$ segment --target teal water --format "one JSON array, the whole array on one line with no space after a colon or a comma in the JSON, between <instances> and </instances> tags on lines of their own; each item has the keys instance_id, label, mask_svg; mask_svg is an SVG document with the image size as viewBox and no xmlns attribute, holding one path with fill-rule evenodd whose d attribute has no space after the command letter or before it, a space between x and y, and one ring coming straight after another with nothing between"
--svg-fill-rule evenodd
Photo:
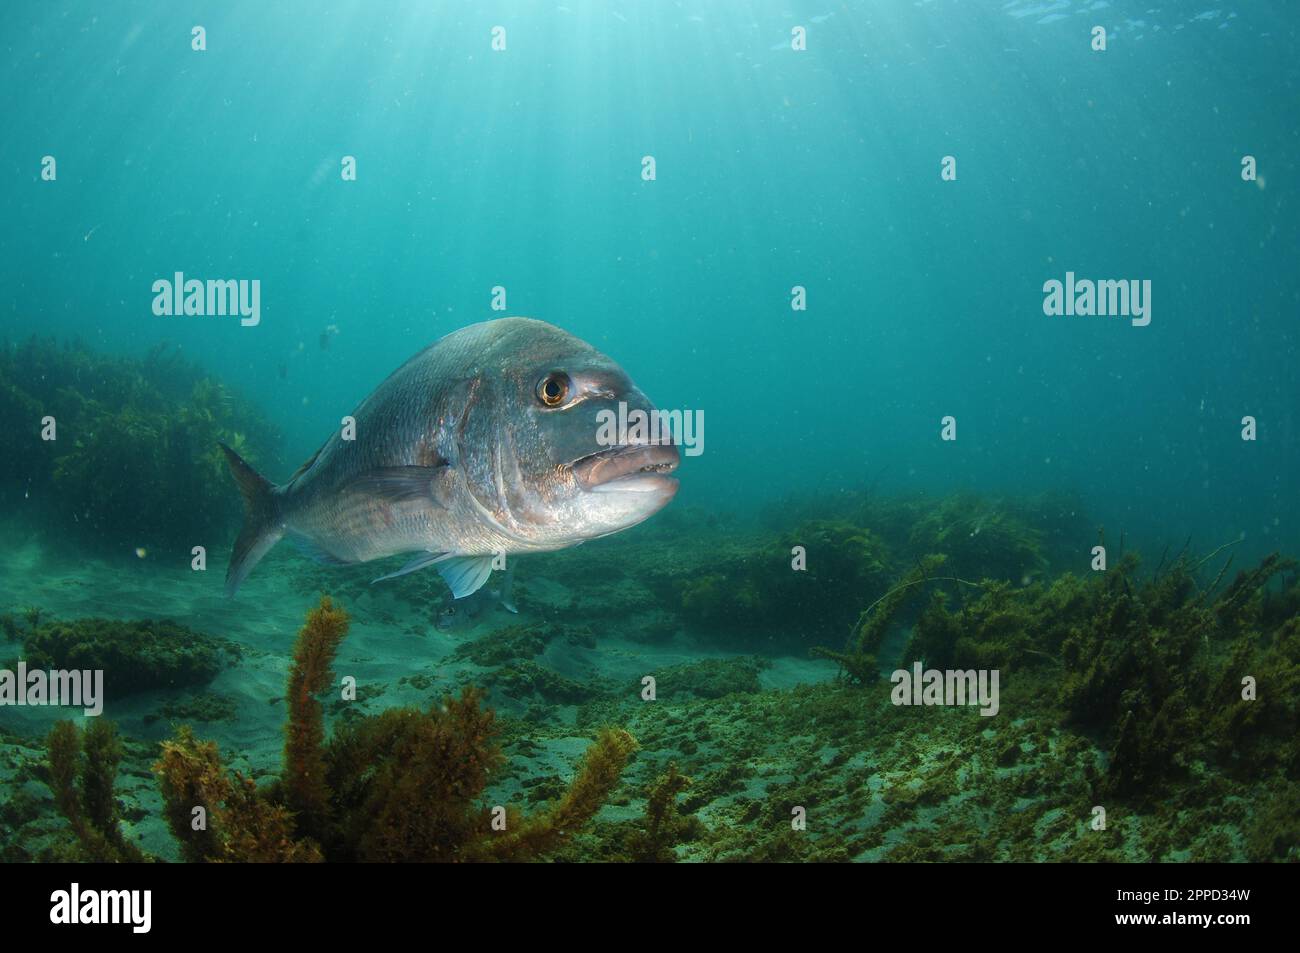
<instances>
[{"instance_id":1,"label":"teal water","mask_svg":"<svg viewBox=\"0 0 1300 953\"><path fill-rule=\"evenodd\" d=\"M1300 461L1296 419L1295 12L1280 4L1192 5L935 2L928 3L480 4L15 4L8 13L0 250L5 331L79 335L98 348L137 354L158 341L174 342L259 402L287 434L287 460L304 459L344 414L405 358L450 329L491 317L491 288L507 288L507 311L552 321L606 350L662 406L705 411L707 451L685 468L681 501L740 507L792 491L852 487L1078 489L1100 523L1159 544L1191 535L1207 547L1241 535L1258 551L1298 534L1292 478ZM152 315L152 281L174 274L261 279L262 324ZM1081 277L1150 279L1152 323L1043 316L1041 285L1071 269ZM1095 22L1111 29L1107 52L1091 52L1087 30ZM940 417L958 418L957 442L939 442ZM807 25L808 50L786 49L795 24ZM1260 440L1239 439L1243 415L1258 417ZM1258 157L1259 181L1241 181L1243 154ZM40 181L40 159L57 157L58 182ZM808 311L790 310L792 286L808 288ZM357 157L357 181L340 180L341 156ZM957 181L940 181L942 156L957 158ZM190 50L193 25L207 28L207 51ZM641 156L656 157L657 180L641 181ZM492 26L506 26L507 50L491 51ZM318 339L329 324L339 329L325 352Z\"/></svg>"},{"instance_id":2,"label":"teal water","mask_svg":"<svg viewBox=\"0 0 1300 953\"><path fill-rule=\"evenodd\" d=\"M219 742L230 766L263 780L279 772L292 634L324 590L354 619L339 667L364 685L358 707L326 706L330 726L480 684L509 728L508 773L489 794L513 805L562 790L598 725L625 725L643 744L621 798L568 859L626 859L623 839L670 762L698 780L675 850L681 859L1294 860L1300 797L1294 687L1300 593L1293 564L1275 563L1234 590L1233 576L1272 552L1300 554L1297 154L1300 8L1285 3L1070 0L547 2L23 3L4 8L0 193L0 412L14 428L0 442L0 667L61 634L77 649L88 619L175 619L213 656L186 689L153 683L107 708L128 739L127 834L159 857L179 859L149 770L161 741L188 718ZM569 552L525 557L518 618L489 605L440 634L445 588L432 572L373 588L374 567L319 567L278 546L233 603L220 593L239 503L214 441L239 435L267 477L282 483L394 368L444 334L507 314L548 320L608 353L659 407L703 415L703 453L683 459L677 499L640 528ZM0 799L0 859L49 859L65 829L47 789L42 736L60 712L0 710L0 777L28 800ZM1001 720L948 711L909 721L870 676L917 660L1005 672ZM154 282L175 276L260 282L260 318L154 314ZM1045 284L1065 277L1149 282L1149 318L1045 314ZM881 608L881 636L857 671L823 656L934 552L951 558L920 600ZM159 346L227 386L234 399L137 362ZM791 803L816 803L837 819L794 848L783 837ZM124 359L122 374L22 344L35 335ZM1140 824L1089 842L1086 811L1099 800ZM1141 569L1091 573L1097 540L1143 553ZM1233 708L1243 666L1264 685L1265 715ZM47 404L68 421L53 447L31 435ZM120 637L149 660L157 645L105 623L104 645ZM665 675L661 707L641 704L645 673ZM788 572L792 543L809 546L811 579ZM154 419L122 394L173 399ZM189 571L193 538L210 547L208 572ZM1018 823L1024 794L1038 827Z\"/></svg>"}]
</instances>

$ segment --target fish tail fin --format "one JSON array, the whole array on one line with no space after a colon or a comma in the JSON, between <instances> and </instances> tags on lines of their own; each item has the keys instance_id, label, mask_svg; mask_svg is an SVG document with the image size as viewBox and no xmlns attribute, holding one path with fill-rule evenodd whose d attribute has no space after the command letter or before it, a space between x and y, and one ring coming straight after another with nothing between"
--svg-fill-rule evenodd
<instances>
[{"instance_id":1,"label":"fish tail fin","mask_svg":"<svg viewBox=\"0 0 1300 953\"><path fill-rule=\"evenodd\" d=\"M233 450L222 442L220 446L225 455L232 474L242 494L245 512L244 523L235 542L226 578L226 594L233 597L246 576L260 560L284 536L284 529L278 518L278 508L273 493L274 485L257 472Z\"/></svg>"}]
</instances>

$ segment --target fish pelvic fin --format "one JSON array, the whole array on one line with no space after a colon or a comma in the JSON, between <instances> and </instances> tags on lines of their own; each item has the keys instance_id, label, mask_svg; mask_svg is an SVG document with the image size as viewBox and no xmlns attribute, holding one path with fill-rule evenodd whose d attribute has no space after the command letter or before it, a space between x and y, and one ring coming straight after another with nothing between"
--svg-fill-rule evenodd
<instances>
[{"instance_id":1,"label":"fish pelvic fin","mask_svg":"<svg viewBox=\"0 0 1300 953\"><path fill-rule=\"evenodd\" d=\"M273 484L257 472L230 447L221 442L220 447L225 455L230 469L242 495L245 513L243 525L234 545L226 578L226 595L233 597L246 576L261 559L284 535L284 527L280 524Z\"/></svg>"},{"instance_id":2,"label":"fish pelvic fin","mask_svg":"<svg viewBox=\"0 0 1300 953\"><path fill-rule=\"evenodd\" d=\"M458 556L439 563L438 571L450 588L455 599L460 599L471 595L484 585L491 573L494 559L493 555L481 556Z\"/></svg>"}]
</instances>

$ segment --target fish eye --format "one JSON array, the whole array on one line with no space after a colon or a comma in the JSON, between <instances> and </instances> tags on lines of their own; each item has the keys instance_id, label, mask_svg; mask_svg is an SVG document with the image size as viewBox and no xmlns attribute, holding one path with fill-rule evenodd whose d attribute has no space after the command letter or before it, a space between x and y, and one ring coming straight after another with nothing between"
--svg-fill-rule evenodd
<instances>
[{"instance_id":1,"label":"fish eye","mask_svg":"<svg viewBox=\"0 0 1300 953\"><path fill-rule=\"evenodd\" d=\"M570 380L564 372L552 372L541 379L537 386L537 396L543 405L554 408L564 403L570 390Z\"/></svg>"}]
</instances>

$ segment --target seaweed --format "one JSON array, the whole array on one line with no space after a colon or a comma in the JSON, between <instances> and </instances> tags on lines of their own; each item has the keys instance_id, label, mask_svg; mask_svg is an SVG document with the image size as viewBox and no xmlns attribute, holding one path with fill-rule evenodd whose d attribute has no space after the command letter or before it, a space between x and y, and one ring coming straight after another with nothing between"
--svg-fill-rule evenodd
<instances>
[{"instance_id":1,"label":"seaweed","mask_svg":"<svg viewBox=\"0 0 1300 953\"><path fill-rule=\"evenodd\" d=\"M1238 576L1214 599L1214 584L1201 585L1196 571L1207 562L1182 553L1160 573L1142 578L1138 556L1130 552L1111 570L1081 579L1066 573L1048 586L1036 584L1020 589L986 580L979 594L951 612L947 593L935 593L918 621L908 651L932 666L955 669L1052 670L1064 726L1096 734L1109 754L1097 794L1149 801L1158 797L1197 760L1212 760L1229 772L1242 763L1294 770L1300 763L1300 617L1281 620L1265 593L1267 583L1290 565L1274 553ZM1243 694L1244 678L1258 683L1258 695Z\"/></svg>"},{"instance_id":2,"label":"seaweed","mask_svg":"<svg viewBox=\"0 0 1300 953\"><path fill-rule=\"evenodd\" d=\"M707 570L678 581L677 601L685 615L720 630L748 633L777 630L805 642L841 631L852 619L852 607L867 595L880 589L887 577L889 558L884 542L870 529L842 520L806 520L775 540L760 538L747 545L734 543L727 553L706 552ZM805 569L796 572L791 565L791 552L799 546L808 558Z\"/></svg>"},{"instance_id":3,"label":"seaweed","mask_svg":"<svg viewBox=\"0 0 1300 953\"><path fill-rule=\"evenodd\" d=\"M601 729L579 763L574 779L567 790L552 806L536 815L524 818L514 811L507 811L508 821L504 832L494 836L477 832L467 848L468 859L523 861L548 854L562 845L566 839L589 822L604 804L619 780L628 760L638 748L636 740L625 730L607 727Z\"/></svg>"},{"instance_id":4,"label":"seaweed","mask_svg":"<svg viewBox=\"0 0 1300 953\"><path fill-rule=\"evenodd\" d=\"M479 804L479 798L503 758L492 742L496 732L494 713L481 707L478 691L468 688L459 699L449 698L428 712L413 708L392 709L338 729L324 756L326 763L326 782L335 793L331 804L333 815L325 837L331 855L355 860L461 860L474 839L492 831L488 808Z\"/></svg>"},{"instance_id":5,"label":"seaweed","mask_svg":"<svg viewBox=\"0 0 1300 953\"><path fill-rule=\"evenodd\" d=\"M166 743L154 770L160 777L168 821L188 860L466 861L531 859L554 851L595 815L613 790L637 745L630 733L603 727L577 768L575 779L552 806L527 818L514 809L482 803L489 780L502 763L494 714L481 706L479 692L472 688L425 711L413 708L392 709L344 724L326 740L319 695L329 687L334 657L348 627L348 616L324 596L299 632L288 682L289 711L282 778L262 789L240 774L228 774L213 743L199 741L187 727ZM208 822L206 830L193 830L196 808L202 808Z\"/></svg>"},{"instance_id":6,"label":"seaweed","mask_svg":"<svg viewBox=\"0 0 1300 953\"><path fill-rule=\"evenodd\" d=\"M924 558L905 576L886 593L862 611L843 651L838 651L818 646L811 651L814 656L830 659L840 664L843 676L853 684L869 684L880 678L878 658L890 625L904 604L920 586L938 579L965 582L951 577L935 577L934 572L944 566L946 559L943 555L932 555Z\"/></svg>"},{"instance_id":7,"label":"seaweed","mask_svg":"<svg viewBox=\"0 0 1300 953\"><path fill-rule=\"evenodd\" d=\"M659 638L686 626L728 646L750 652L759 643L775 650L838 644L855 625L861 607L880 597L919 563L933 555L945 556L945 572L958 579L1003 581L1017 587L1045 579L1054 561L1063 565L1077 563L1078 541L1088 530L1080 500L1067 494L1045 494L1022 499L961 494L935 499L923 496L887 497L860 491L785 501L748 522L725 516L726 533L700 531L711 516L701 510L671 509L647 528L548 556L543 573L571 591L568 600L546 603L547 592L528 590L536 610L555 609L572 618L599 606L601 623L618 618L629 638ZM796 546L804 560L796 566Z\"/></svg>"},{"instance_id":8,"label":"seaweed","mask_svg":"<svg viewBox=\"0 0 1300 953\"><path fill-rule=\"evenodd\" d=\"M627 847L630 857L633 861L663 863L677 861L674 846L684 838L693 825L679 814L677 796L691 786L691 779L679 773L676 762L669 762L666 771L655 780L648 794L642 828L627 836Z\"/></svg>"},{"instance_id":9,"label":"seaweed","mask_svg":"<svg viewBox=\"0 0 1300 953\"><path fill-rule=\"evenodd\" d=\"M323 710L317 696L328 688L332 680L331 666L337 650L349 627L347 612L335 608L329 596L323 596L318 606L310 611L296 641L287 685L288 719L285 727L284 770L284 794L288 808L297 813L300 829L319 833L329 813L330 791L327 784L323 743L325 736Z\"/></svg>"},{"instance_id":10,"label":"seaweed","mask_svg":"<svg viewBox=\"0 0 1300 953\"><path fill-rule=\"evenodd\" d=\"M24 654L28 667L55 670L103 670L106 692L119 696L155 689L205 685L215 677L223 666L222 645L210 637L168 620L117 621L97 618L42 623L28 630L24 643Z\"/></svg>"},{"instance_id":11,"label":"seaweed","mask_svg":"<svg viewBox=\"0 0 1300 953\"><path fill-rule=\"evenodd\" d=\"M142 359L99 355L80 343L63 343L33 337L16 346L0 347L0 412L21 423L0 434L0 455L9 463L0 477L0 495L20 492L43 502L65 531L83 545L90 543L121 554L125 540L131 549L177 556L224 533L240 511L238 496L229 489L218 441L242 448L241 454L252 461L277 449L282 437L249 402L171 348L157 347ZM48 415L57 421L57 440L42 441L40 421Z\"/></svg>"},{"instance_id":12,"label":"seaweed","mask_svg":"<svg viewBox=\"0 0 1300 953\"><path fill-rule=\"evenodd\" d=\"M529 659L523 659L501 667L485 675L482 680L484 687L497 690L511 699L526 699L534 696L550 703L564 705L581 704L600 697L603 693L599 688L571 678Z\"/></svg>"},{"instance_id":13,"label":"seaweed","mask_svg":"<svg viewBox=\"0 0 1300 953\"><path fill-rule=\"evenodd\" d=\"M719 698L733 693L755 693L761 690L759 674L772 666L771 660L757 656L738 656L733 658L712 658L670 666L654 671L658 696L663 697Z\"/></svg>"},{"instance_id":14,"label":"seaweed","mask_svg":"<svg viewBox=\"0 0 1300 953\"><path fill-rule=\"evenodd\" d=\"M539 624L527 623L509 625L480 638L459 644L453 652L453 658L466 660L483 667L501 666L515 661L533 658L542 653L559 627L545 622Z\"/></svg>"},{"instance_id":15,"label":"seaweed","mask_svg":"<svg viewBox=\"0 0 1300 953\"><path fill-rule=\"evenodd\" d=\"M1261 798L1263 806L1247 832L1247 858L1253 862L1265 862L1277 860L1300 863L1300 785L1288 783L1263 793Z\"/></svg>"},{"instance_id":16,"label":"seaweed","mask_svg":"<svg viewBox=\"0 0 1300 953\"><path fill-rule=\"evenodd\" d=\"M947 557L948 568L954 575L1024 582L1043 572L1048 564L1043 548L1043 533L1018 515L1008 503L971 494L959 494L942 499L936 506L928 508L912 528L909 539L910 551L915 554L942 553Z\"/></svg>"},{"instance_id":17,"label":"seaweed","mask_svg":"<svg viewBox=\"0 0 1300 953\"><path fill-rule=\"evenodd\" d=\"M181 726L174 738L163 742L161 755L153 768L159 779L167 824L180 845L183 859L189 862L314 862L322 859L316 843L297 836L291 811L259 791L253 781L240 773L228 774L223 766L215 743L198 740L188 726Z\"/></svg>"},{"instance_id":18,"label":"seaweed","mask_svg":"<svg viewBox=\"0 0 1300 953\"><path fill-rule=\"evenodd\" d=\"M916 622L905 654L907 658L924 660L926 666L941 669L1027 669L1060 664L1055 652L1084 603L1086 589L1077 577L1066 573L1047 586L1037 583L1018 589L1006 581L986 580L974 589L961 589L960 596L964 598L956 612L950 611L953 593L935 589Z\"/></svg>"},{"instance_id":19,"label":"seaweed","mask_svg":"<svg viewBox=\"0 0 1300 953\"><path fill-rule=\"evenodd\" d=\"M229 695L210 692L199 692L188 696L166 701L154 712L144 716L142 721L146 724L151 724L164 719L170 722L214 722L235 720L238 713L237 702Z\"/></svg>"},{"instance_id":20,"label":"seaweed","mask_svg":"<svg viewBox=\"0 0 1300 953\"><path fill-rule=\"evenodd\" d=\"M414 708L394 709L339 731L327 754L331 784L337 791L335 837L327 843L333 858L368 861L469 861L530 859L551 852L595 815L610 794L636 745L629 733L603 728L577 768L576 778L553 806L529 818L512 808L492 807L480 803L481 794L503 758L493 742L496 730L493 712L481 707L479 693L471 688L427 714ZM363 773L355 772L357 762L371 767Z\"/></svg>"},{"instance_id":21,"label":"seaweed","mask_svg":"<svg viewBox=\"0 0 1300 953\"><path fill-rule=\"evenodd\" d=\"M120 828L117 803L114 794L114 780L124 751L112 722L92 719L82 731L69 721L58 721L51 729L46 739L48 775L46 780L60 812L64 816L77 840L76 859L98 862L138 862L147 859L142 852L124 838Z\"/></svg>"},{"instance_id":22,"label":"seaweed","mask_svg":"<svg viewBox=\"0 0 1300 953\"><path fill-rule=\"evenodd\" d=\"M626 637L660 640L686 623L730 644L752 645L755 639L804 647L819 640L838 639L856 615L856 606L883 589L889 577L890 556L883 540L874 530L848 520L811 519L788 524L779 534L748 526L729 526L725 536L710 536L677 527L697 528L709 518L705 513L688 509L681 515L667 510L669 529L655 523L600 542L598 546L579 547L550 555L544 564L546 577L583 594L583 599L549 604L572 621L593 606L600 606L600 626L619 618ZM544 599L526 581L522 584L535 610L548 609ZM799 569L792 563L794 546L802 547L807 564Z\"/></svg>"}]
</instances>

